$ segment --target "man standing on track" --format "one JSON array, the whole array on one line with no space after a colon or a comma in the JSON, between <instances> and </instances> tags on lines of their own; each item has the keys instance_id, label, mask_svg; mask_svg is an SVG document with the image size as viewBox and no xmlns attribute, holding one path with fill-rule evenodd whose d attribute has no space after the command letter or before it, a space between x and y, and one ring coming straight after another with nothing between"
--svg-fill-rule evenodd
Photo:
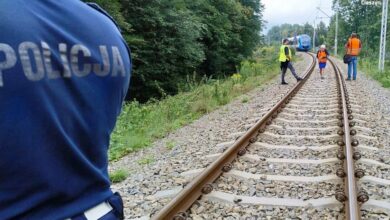
<instances>
[{"instance_id":1,"label":"man standing on track","mask_svg":"<svg viewBox=\"0 0 390 220\"><path fill-rule=\"evenodd\" d=\"M353 80L356 80L357 74L357 63L358 61L357 56L360 54L362 46L361 41L357 38L357 34L356 33L352 33L351 36L348 41L345 45L346 51L347 49L347 54L351 56L351 60L348 64L348 76L347 80L351 80L351 74L353 70Z\"/></svg>"},{"instance_id":2,"label":"man standing on track","mask_svg":"<svg viewBox=\"0 0 390 220\"><path fill-rule=\"evenodd\" d=\"M327 52L326 47L325 45L321 45L320 48L317 53L317 56L319 64L320 73L321 79L324 79L323 74L326 67L327 59L329 55L328 50Z\"/></svg>"},{"instance_id":3,"label":"man standing on track","mask_svg":"<svg viewBox=\"0 0 390 220\"><path fill-rule=\"evenodd\" d=\"M283 43L281 47L280 48L280 52L279 57L281 73L281 83L282 85L286 85L288 84L285 80L285 74L288 68L289 68L293 75L296 79L298 81L302 80L301 79L295 72L295 70L292 65L291 60L292 62L292 55L291 50L288 45L289 44L289 40L287 39L283 39Z\"/></svg>"},{"instance_id":4,"label":"man standing on track","mask_svg":"<svg viewBox=\"0 0 390 220\"><path fill-rule=\"evenodd\" d=\"M130 52L113 19L103 10L95 4L88 5L78 0L59 1L55 0L15 0L13 1L0 1L0 103L0 219L37 220L114 220L123 219L123 206L121 196L111 191L108 173L108 158L107 153L111 133L114 127L129 85L131 68Z\"/></svg>"}]
</instances>

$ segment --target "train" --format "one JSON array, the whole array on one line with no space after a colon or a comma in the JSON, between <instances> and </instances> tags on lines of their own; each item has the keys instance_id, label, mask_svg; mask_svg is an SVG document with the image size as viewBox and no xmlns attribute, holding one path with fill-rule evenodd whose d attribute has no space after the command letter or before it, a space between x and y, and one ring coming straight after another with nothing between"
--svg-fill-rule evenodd
<instances>
[{"instance_id":1,"label":"train","mask_svg":"<svg viewBox=\"0 0 390 220\"><path fill-rule=\"evenodd\" d=\"M288 38L290 42L290 44L294 46L297 51L303 51L307 52L307 51L311 50L312 46L312 41L310 36L306 34L301 34L303 35L298 35L294 37Z\"/></svg>"}]
</instances>

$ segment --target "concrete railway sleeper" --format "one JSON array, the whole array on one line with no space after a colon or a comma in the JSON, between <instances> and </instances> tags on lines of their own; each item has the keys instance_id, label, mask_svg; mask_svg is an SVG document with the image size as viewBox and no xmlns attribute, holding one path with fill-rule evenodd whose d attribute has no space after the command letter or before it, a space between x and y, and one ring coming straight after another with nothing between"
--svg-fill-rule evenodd
<instances>
[{"instance_id":1,"label":"concrete railway sleeper","mask_svg":"<svg viewBox=\"0 0 390 220\"><path fill-rule=\"evenodd\" d=\"M334 76L328 78L322 82L310 76L315 69L315 57L311 54L313 60L302 81L298 83L272 108L260 118L249 118L244 126L248 131L231 134L233 141L219 144L225 149L223 153L205 156L212 163L204 169L191 170L180 174L190 180L184 189L180 192L160 211L151 219L213 219L217 216L202 215L202 213L211 213L223 208L224 218L231 219L271 219L267 217L282 219L299 217L313 219L361 219L361 210L372 208L389 209L388 196L379 195L370 200L367 189L377 185L389 185L390 181L373 172L367 172L363 167L381 167L387 169L389 165L371 158L362 158L363 152L367 150L376 151L378 144L371 135L372 131L365 127L364 112L360 112L358 102L349 98L347 87L339 69L331 60ZM356 108L359 114L353 115Z\"/></svg>"}]
</instances>

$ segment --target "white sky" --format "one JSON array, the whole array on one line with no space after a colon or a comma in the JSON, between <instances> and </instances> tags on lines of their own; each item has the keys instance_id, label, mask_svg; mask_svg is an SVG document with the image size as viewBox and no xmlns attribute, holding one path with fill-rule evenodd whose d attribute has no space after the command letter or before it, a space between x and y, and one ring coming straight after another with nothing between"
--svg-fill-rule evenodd
<instances>
[{"instance_id":1,"label":"white sky","mask_svg":"<svg viewBox=\"0 0 390 220\"><path fill-rule=\"evenodd\" d=\"M326 17L326 15L319 11L315 9L320 6L320 8L330 16L333 15L332 7L332 0L262 0L261 2L265 5L265 9L264 18L267 22L266 27L263 32L266 33L272 26L279 25L284 23L295 24L303 24L308 22L313 25L314 20L318 12L318 17ZM330 20L329 18L323 18L321 19L317 19L317 24L321 20L328 25Z\"/></svg>"}]
</instances>

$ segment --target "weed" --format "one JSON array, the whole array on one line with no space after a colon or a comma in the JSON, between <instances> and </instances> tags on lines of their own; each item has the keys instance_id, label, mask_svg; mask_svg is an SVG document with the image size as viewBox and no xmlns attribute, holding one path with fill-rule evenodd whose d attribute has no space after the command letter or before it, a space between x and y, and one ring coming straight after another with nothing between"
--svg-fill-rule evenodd
<instances>
[{"instance_id":1,"label":"weed","mask_svg":"<svg viewBox=\"0 0 390 220\"><path fill-rule=\"evenodd\" d=\"M174 141L170 140L171 141L166 142L165 147L169 150L171 150L175 147L176 143Z\"/></svg>"},{"instance_id":2,"label":"weed","mask_svg":"<svg viewBox=\"0 0 390 220\"><path fill-rule=\"evenodd\" d=\"M236 73L232 75L231 78L232 79L234 84L239 83L240 83L242 76L238 73Z\"/></svg>"},{"instance_id":3,"label":"weed","mask_svg":"<svg viewBox=\"0 0 390 220\"><path fill-rule=\"evenodd\" d=\"M390 69L389 71L390 66L388 65L387 64L384 72L380 72L377 68L377 61L372 59L367 58L361 60L360 64L365 73L371 77L372 78L378 81L382 86L386 88L390 88Z\"/></svg>"},{"instance_id":4,"label":"weed","mask_svg":"<svg viewBox=\"0 0 390 220\"><path fill-rule=\"evenodd\" d=\"M118 183L124 181L129 175L129 174L126 170L122 169L118 169L120 170L117 170L109 174L110 179L112 183Z\"/></svg>"},{"instance_id":5,"label":"weed","mask_svg":"<svg viewBox=\"0 0 390 220\"><path fill-rule=\"evenodd\" d=\"M137 161L138 164L141 165L146 165L151 163L155 161L154 160L153 156L149 155L147 156L146 156L143 158Z\"/></svg>"}]
</instances>

